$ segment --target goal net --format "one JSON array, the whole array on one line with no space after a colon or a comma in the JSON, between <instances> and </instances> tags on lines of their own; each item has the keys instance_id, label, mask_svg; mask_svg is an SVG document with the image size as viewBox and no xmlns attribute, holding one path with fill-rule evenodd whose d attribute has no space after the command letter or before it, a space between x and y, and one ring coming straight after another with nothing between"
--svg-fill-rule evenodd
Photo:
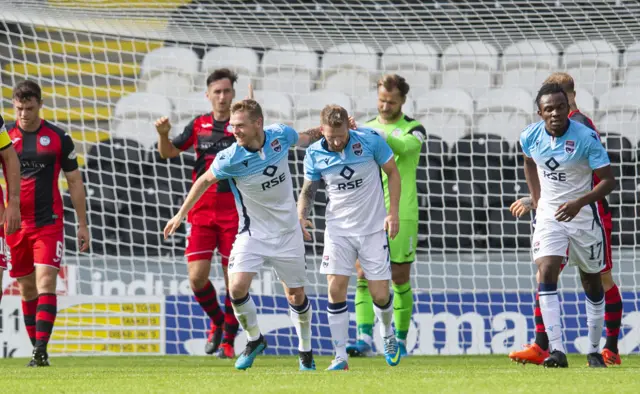
<instances>
[{"instance_id":1,"label":"goal net","mask_svg":"<svg viewBox=\"0 0 640 394\"><path fill-rule=\"evenodd\" d=\"M319 112L326 103L340 104L361 122L377 116L376 80L384 73L394 72L406 77L411 87L403 113L422 122L428 133L417 172L419 199L419 238L416 261L411 268L415 307L407 345L412 354L503 354L531 341L534 334L535 269L531 257L531 216L514 220L507 207L528 193L517 143L521 129L537 120L533 98L542 82L552 71L565 70L575 77L579 109L594 120L610 156L619 185L608 200L613 214L613 278L621 289L624 304L620 348L622 354L637 352L640 344L640 290L637 150L640 137L640 22L640 7L636 1L371 1L7 0L0 2L1 113L8 120L14 119L11 103L12 86L27 77L43 86L45 106L42 115L73 135L86 187L92 243L91 253L77 252L75 217L64 179L60 179L65 205L65 254L59 282L59 312L50 346L51 354L203 354L209 322L191 294L184 256L186 228L166 242L160 234L166 222L178 209L191 184L192 151L171 160L161 160L154 145L158 138L152 121L161 116L169 116L175 136L194 116L212 110L204 96L206 75L216 68L229 66L240 74L235 98L244 98L250 82L269 122L282 122L301 130L319 124ZM271 354L296 354L297 343L282 288L268 266L256 276L251 290ZM310 297L313 305L313 347L322 355L333 351L326 316L326 278L319 274L322 252L325 207L324 192L320 192L313 210L313 241L306 243ZM587 344L584 297L575 267L564 270L560 283L565 341L570 352L585 352ZM22 322L17 284L4 274L0 340L5 346L4 356L28 356L31 347ZM290 168L296 193L301 187L303 150L290 151ZM210 274L223 306L225 292L220 259L216 253ZM355 321L353 300L355 277L351 281L349 311ZM235 345L238 353L245 343L242 332Z\"/></svg>"}]
</instances>

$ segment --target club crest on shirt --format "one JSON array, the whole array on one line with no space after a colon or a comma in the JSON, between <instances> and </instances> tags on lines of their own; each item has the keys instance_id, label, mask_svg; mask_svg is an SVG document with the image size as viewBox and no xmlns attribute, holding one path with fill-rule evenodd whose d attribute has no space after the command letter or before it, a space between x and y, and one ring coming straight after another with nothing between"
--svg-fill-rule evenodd
<instances>
[{"instance_id":1,"label":"club crest on shirt","mask_svg":"<svg viewBox=\"0 0 640 394\"><path fill-rule=\"evenodd\" d=\"M49 137L47 136L43 136L41 137L40 137L39 141L42 146L48 146L50 143L51 142Z\"/></svg>"},{"instance_id":2,"label":"club crest on shirt","mask_svg":"<svg viewBox=\"0 0 640 394\"><path fill-rule=\"evenodd\" d=\"M540 248L540 241L536 241L533 246L533 254L537 254L539 252Z\"/></svg>"},{"instance_id":3,"label":"club crest on shirt","mask_svg":"<svg viewBox=\"0 0 640 394\"><path fill-rule=\"evenodd\" d=\"M352 145L352 147L353 153L357 156L361 156L363 152L362 145L360 142L357 142Z\"/></svg>"},{"instance_id":4,"label":"club crest on shirt","mask_svg":"<svg viewBox=\"0 0 640 394\"><path fill-rule=\"evenodd\" d=\"M575 141L571 140L567 140L565 143L565 152L569 154L573 153L575 150Z\"/></svg>"},{"instance_id":5,"label":"club crest on shirt","mask_svg":"<svg viewBox=\"0 0 640 394\"><path fill-rule=\"evenodd\" d=\"M278 139L274 139L270 144L273 151L277 153L281 152L282 148L282 147Z\"/></svg>"},{"instance_id":6,"label":"club crest on shirt","mask_svg":"<svg viewBox=\"0 0 640 394\"><path fill-rule=\"evenodd\" d=\"M394 129L391 133L391 134L393 137L397 137L401 136L402 133L402 129L398 128Z\"/></svg>"}]
</instances>

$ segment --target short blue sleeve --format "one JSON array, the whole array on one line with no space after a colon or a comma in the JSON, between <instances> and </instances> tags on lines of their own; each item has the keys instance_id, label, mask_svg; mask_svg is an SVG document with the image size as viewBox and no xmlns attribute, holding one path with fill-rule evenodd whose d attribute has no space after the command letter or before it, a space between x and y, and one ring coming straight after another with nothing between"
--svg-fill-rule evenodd
<instances>
[{"instance_id":1,"label":"short blue sleeve","mask_svg":"<svg viewBox=\"0 0 640 394\"><path fill-rule=\"evenodd\" d=\"M280 132L283 133L290 146L294 145L298 142L299 136L296 130L289 126L284 124L277 124L278 127Z\"/></svg>"},{"instance_id":2,"label":"short blue sleeve","mask_svg":"<svg viewBox=\"0 0 640 394\"><path fill-rule=\"evenodd\" d=\"M227 156L229 152L222 151L216 156L213 162L210 167L210 169L213 174L218 180L222 180L231 178L232 174L230 173L231 165L230 157Z\"/></svg>"},{"instance_id":3,"label":"short blue sleeve","mask_svg":"<svg viewBox=\"0 0 640 394\"><path fill-rule=\"evenodd\" d=\"M520 141L519 141L521 148L523 152L527 157L531 157L530 147L529 142L529 134L530 128L528 128L523 131L522 132L520 136Z\"/></svg>"},{"instance_id":4,"label":"short blue sleeve","mask_svg":"<svg viewBox=\"0 0 640 394\"><path fill-rule=\"evenodd\" d=\"M385 164L394 157L393 151L389 146L385 140L377 134L369 138L374 141L374 158L377 164L381 166Z\"/></svg>"},{"instance_id":5,"label":"short blue sleeve","mask_svg":"<svg viewBox=\"0 0 640 394\"><path fill-rule=\"evenodd\" d=\"M590 168L594 170L610 165L610 160L606 151L599 139L589 139L591 140L589 148L588 157Z\"/></svg>"},{"instance_id":6,"label":"short blue sleeve","mask_svg":"<svg viewBox=\"0 0 640 394\"><path fill-rule=\"evenodd\" d=\"M321 181L321 173L316 169L312 155L309 148L307 149L304 160L304 167L305 179L312 181Z\"/></svg>"}]
</instances>

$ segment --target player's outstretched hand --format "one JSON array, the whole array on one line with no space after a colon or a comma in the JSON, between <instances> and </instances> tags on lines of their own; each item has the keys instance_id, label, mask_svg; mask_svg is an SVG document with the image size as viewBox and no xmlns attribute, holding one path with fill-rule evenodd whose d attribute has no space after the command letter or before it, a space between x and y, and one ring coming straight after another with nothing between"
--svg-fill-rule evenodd
<instances>
[{"instance_id":1,"label":"player's outstretched hand","mask_svg":"<svg viewBox=\"0 0 640 394\"><path fill-rule=\"evenodd\" d=\"M253 87L251 83L249 83L248 88L248 94L246 98L244 99L249 99L254 100L254 92Z\"/></svg>"},{"instance_id":2,"label":"player's outstretched hand","mask_svg":"<svg viewBox=\"0 0 640 394\"><path fill-rule=\"evenodd\" d=\"M180 226L184 218L181 214L177 214L168 222L164 229L164 238L165 240L175 233Z\"/></svg>"},{"instance_id":3,"label":"player's outstretched hand","mask_svg":"<svg viewBox=\"0 0 640 394\"><path fill-rule=\"evenodd\" d=\"M581 204L575 200L573 200L565 203L560 206L555 213L555 217L557 221L562 222L570 222L579 212L582 208Z\"/></svg>"},{"instance_id":4,"label":"player's outstretched hand","mask_svg":"<svg viewBox=\"0 0 640 394\"><path fill-rule=\"evenodd\" d=\"M524 197L511 204L510 211L514 217L521 217L525 215L530 212L533 208L531 197Z\"/></svg>"},{"instance_id":5,"label":"player's outstretched hand","mask_svg":"<svg viewBox=\"0 0 640 394\"><path fill-rule=\"evenodd\" d=\"M388 215L385 219L384 224L384 228L387 232L388 236L392 239L396 239L395 238L399 231L399 220L397 215Z\"/></svg>"},{"instance_id":6,"label":"player's outstretched hand","mask_svg":"<svg viewBox=\"0 0 640 394\"><path fill-rule=\"evenodd\" d=\"M4 210L0 218L0 225L6 225L6 231L7 235L15 233L20 227L21 223L21 219L20 208L18 203L13 203L10 201L8 205Z\"/></svg>"},{"instance_id":7,"label":"player's outstretched hand","mask_svg":"<svg viewBox=\"0 0 640 394\"><path fill-rule=\"evenodd\" d=\"M171 128L171 124L169 118L165 116L160 118L155 122L155 126L158 133L162 135L166 135L170 132Z\"/></svg>"},{"instance_id":8,"label":"player's outstretched hand","mask_svg":"<svg viewBox=\"0 0 640 394\"><path fill-rule=\"evenodd\" d=\"M89 250L90 246L90 235L89 230L87 225L80 225L77 232L78 245L80 253L81 252L86 252Z\"/></svg>"},{"instance_id":9,"label":"player's outstretched hand","mask_svg":"<svg viewBox=\"0 0 640 394\"><path fill-rule=\"evenodd\" d=\"M314 228L314 227L311 221L307 219L299 219L301 227L303 233L303 237L305 241L311 241L312 239L311 235L307 229L308 228Z\"/></svg>"}]
</instances>

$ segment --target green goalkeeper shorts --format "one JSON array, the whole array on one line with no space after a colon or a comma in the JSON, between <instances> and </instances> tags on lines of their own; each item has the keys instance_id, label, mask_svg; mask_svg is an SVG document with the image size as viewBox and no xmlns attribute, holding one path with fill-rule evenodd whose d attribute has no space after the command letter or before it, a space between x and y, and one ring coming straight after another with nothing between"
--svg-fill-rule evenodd
<instances>
[{"instance_id":1,"label":"green goalkeeper shorts","mask_svg":"<svg viewBox=\"0 0 640 394\"><path fill-rule=\"evenodd\" d=\"M409 220L400 220L399 225L399 232L394 239L389 239L390 259L392 263L411 263L415 260L415 255L418 239L418 222Z\"/></svg>"}]
</instances>

